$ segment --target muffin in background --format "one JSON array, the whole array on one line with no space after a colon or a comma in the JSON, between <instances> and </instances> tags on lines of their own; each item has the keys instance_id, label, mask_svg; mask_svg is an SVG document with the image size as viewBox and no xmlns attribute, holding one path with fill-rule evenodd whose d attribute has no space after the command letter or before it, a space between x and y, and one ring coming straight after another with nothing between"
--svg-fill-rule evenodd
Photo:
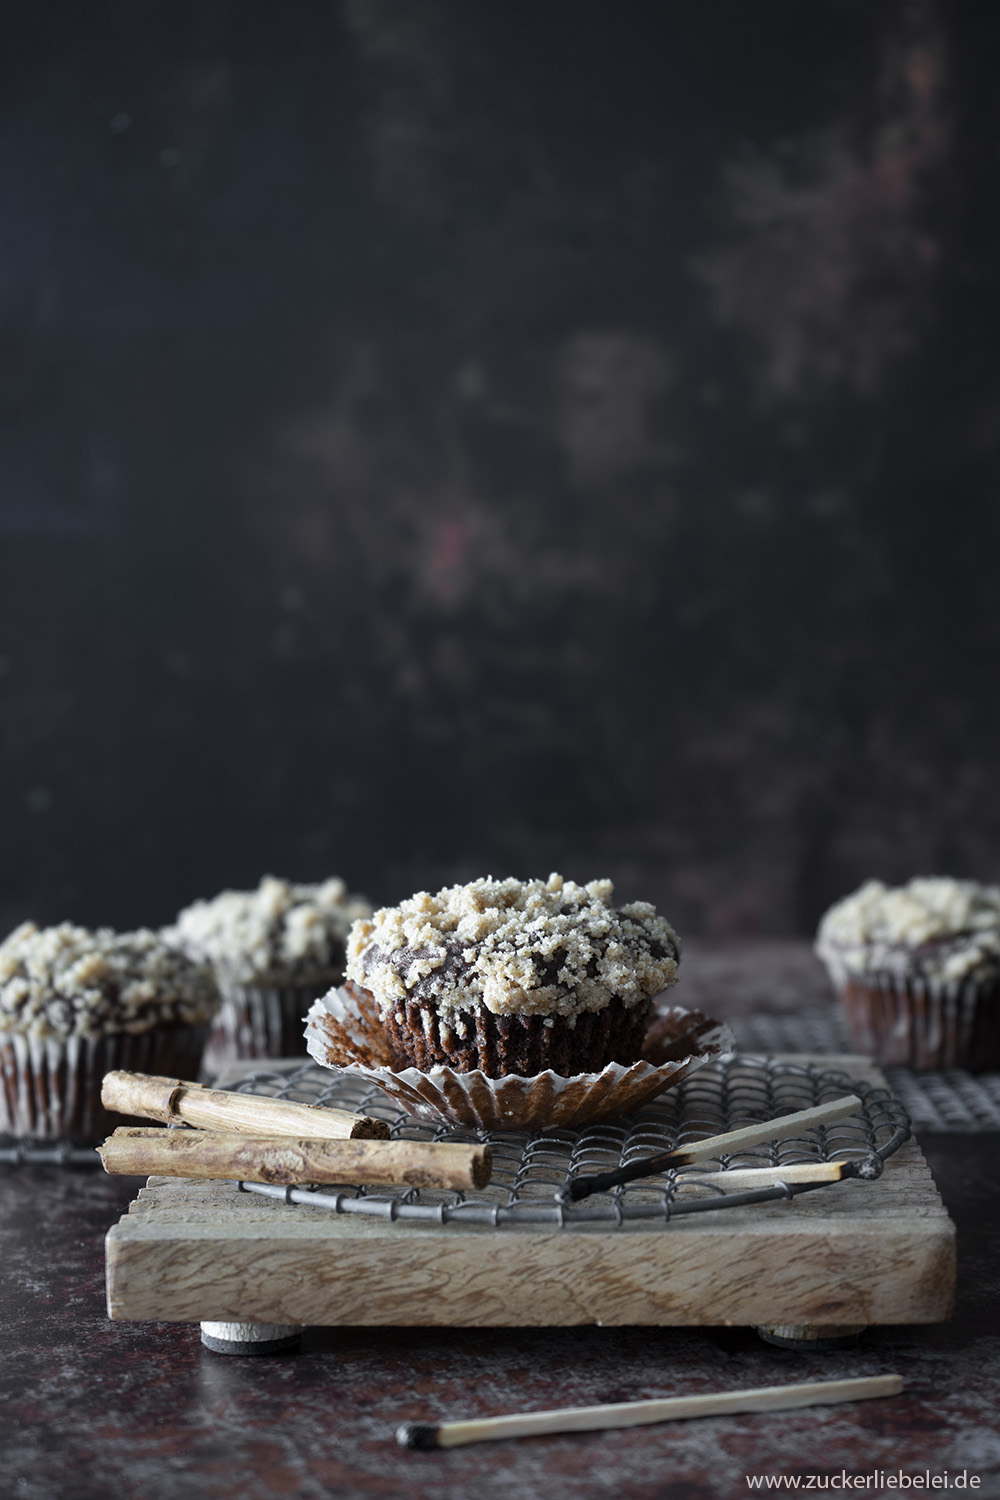
<instances>
[{"instance_id":1,"label":"muffin in background","mask_svg":"<svg viewBox=\"0 0 1000 1500\"><path fill-rule=\"evenodd\" d=\"M846 1011L854 1045L885 1063L921 1069L960 1068L977 1071L1000 1067L1000 886L942 877L921 877L895 889L871 879L855 893L835 904L821 920L815 950L826 966Z\"/></svg>"},{"instance_id":2,"label":"muffin in background","mask_svg":"<svg viewBox=\"0 0 1000 1500\"><path fill-rule=\"evenodd\" d=\"M296 884L266 875L255 891L226 891L210 900L197 901L180 912L175 925L164 934L192 957L212 964L224 999L209 1048L214 1066L227 1059L305 1055L304 1019L312 1000L343 979L347 935L354 920L371 915L371 906L363 897L349 894L344 881L336 877L317 884Z\"/></svg>"},{"instance_id":3,"label":"muffin in background","mask_svg":"<svg viewBox=\"0 0 1000 1500\"><path fill-rule=\"evenodd\" d=\"M105 1112L100 1102L101 1080L108 1070L125 1069L192 1079L197 1078L212 1019L221 1001L212 968L192 961L149 930L121 933L106 929L92 931L67 923L44 929L25 922L0 945L0 1131L22 1137L92 1140L111 1132L122 1120Z\"/></svg>"},{"instance_id":4,"label":"muffin in background","mask_svg":"<svg viewBox=\"0 0 1000 1500\"><path fill-rule=\"evenodd\" d=\"M613 907L611 881L600 880L581 886L554 873L546 882L486 878L414 897L353 925L348 944L347 979L374 998L389 1041L400 1058L424 1071L440 1064L462 1072L481 1071L489 1077L531 1076L549 1069L563 1076L600 1071L610 1062L629 1064L639 1059L652 1012L652 998L677 981L679 944L672 927L646 902Z\"/></svg>"}]
</instances>

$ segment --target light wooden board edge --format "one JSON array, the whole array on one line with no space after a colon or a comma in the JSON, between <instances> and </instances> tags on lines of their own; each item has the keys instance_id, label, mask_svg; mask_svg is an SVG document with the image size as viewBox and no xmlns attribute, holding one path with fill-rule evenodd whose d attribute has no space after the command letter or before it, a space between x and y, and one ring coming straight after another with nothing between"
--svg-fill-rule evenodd
<instances>
[{"instance_id":1,"label":"light wooden board edge","mask_svg":"<svg viewBox=\"0 0 1000 1500\"><path fill-rule=\"evenodd\" d=\"M432 1255L416 1255L411 1242L338 1243L266 1235L238 1242L189 1237L178 1240L134 1239L108 1242L109 1314L112 1318L366 1325L461 1326L553 1326L596 1323L615 1324L906 1323L939 1322L950 1316L954 1286L954 1238L947 1230L917 1221L906 1233L796 1237L794 1259L784 1260L773 1237L737 1233L674 1237L549 1235L498 1238L484 1257L480 1246L463 1237L435 1238Z\"/></svg>"}]
</instances>

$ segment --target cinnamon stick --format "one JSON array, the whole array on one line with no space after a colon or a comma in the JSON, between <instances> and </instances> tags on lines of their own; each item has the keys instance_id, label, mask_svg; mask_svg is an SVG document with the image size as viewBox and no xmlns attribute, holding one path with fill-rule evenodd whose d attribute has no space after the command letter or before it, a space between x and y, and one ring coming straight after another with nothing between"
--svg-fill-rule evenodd
<instances>
[{"instance_id":1,"label":"cinnamon stick","mask_svg":"<svg viewBox=\"0 0 1000 1500\"><path fill-rule=\"evenodd\" d=\"M194 1082L118 1070L105 1074L102 1085L102 1103L106 1109L126 1115L172 1123L178 1121L206 1129L219 1129L253 1134L318 1139L388 1140L390 1132L387 1122L325 1106L305 1104L228 1091L212 1090Z\"/></svg>"},{"instance_id":2,"label":"cinnamon stick","mask_svg":"<svg viewBox=\"0 0 1000 1500\"><path fill-rule=\"evenodd\" d=\"M108 1174L177 1176L189 1178L228 1179L280 1184L334 1183L375 1185L396 1184L425 1188L480 1190L490 1181L492 1161L489 1147L401 1140L393 1142L254 1136L218 1131L181 1130L150 1127L120 1127L97 1149Z\"/></svg>"}]
</instances>

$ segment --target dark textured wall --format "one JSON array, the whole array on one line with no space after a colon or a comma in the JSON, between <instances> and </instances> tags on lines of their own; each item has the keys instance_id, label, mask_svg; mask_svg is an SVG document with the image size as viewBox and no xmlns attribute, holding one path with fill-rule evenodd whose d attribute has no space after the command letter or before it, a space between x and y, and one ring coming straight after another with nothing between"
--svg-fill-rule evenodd
<instances>
[{"instance_id":1,"label":"dark textured wall","mask_svg":"<svg viewBox=\"0 0 1000 1500\"><path fill-rule=\"evenodd\" d=\"M1000 12L993 4L775 0L608 4L584 0L68 1L5 7L0 123L2 421L0 698L5 731L0 918L165 921L182 902L272 871L307 879L338 871L380 900L478 873L613 875L623 896L656 899L683 931L715 935L809 931L823 905L870 873L1000 875L997 447L1000 436L998 171Z\"/></svg>"}]
</instances>

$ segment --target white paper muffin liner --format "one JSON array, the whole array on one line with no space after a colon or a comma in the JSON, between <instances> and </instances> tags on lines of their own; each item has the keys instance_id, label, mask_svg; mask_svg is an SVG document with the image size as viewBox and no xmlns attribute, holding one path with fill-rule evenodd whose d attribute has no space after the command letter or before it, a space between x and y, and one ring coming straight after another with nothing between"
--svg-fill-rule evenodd
<instances>
[{"instance_id":1,"label":"white paper muffin liner","mask_svg":"<svg viewBox=\"0 0 1000 1500\"><path fill-rule=\"evenodd\" d=\"M889 1066L905 1066L917 1070L956 1068L977 1071L1000 1068L1000 985L995 979L946 982L932 978L885 973L857 974L828 960L826 967L845 1011L854 1047Z\"/></svg>"},{"instance_id":2,"label":"white paper muffin liner","mask_svg":"<svg viewBox=\"0 0 1000 1500\"><path fill-rule=\"evenodd\" d=\"M304 1026L306 1014L312 1002L329 988L329 979L285 986L233 983L216 970L223 1002L216 1017L206 1057L206 1068L216 1071L222 1064L241 1059L305 1056Z\"/></svg>"},{"instance_id":3,"label":"white paper muffin liner","mask_svg":"<svg viewBox=\"0 0 1000 1500\"><path fill-rule=\"evenodd\" d=\"M157 1027L139 1034L111 1034L97 1039L75 1036L63 1040L35 1037L12 1031L0 1031L0 1132L22 1138L98 1140L123 1123L122 1116L106 1112L100 1102L101 1085L105 1072L120 1069L197 1080L210 1027L177 1024Z\"/></svg>"},{"instance_id":4,"label":"white paper muffin liner","mask_svg":"<svg viewBox=\"0 0 1000 1500\"><path fill-rule=\"evenodd\" d=\"M676 1007L661 1011L648 1032L646 1052L651 1057L629 1065L610 1063L601 1072L564 1077L549 1070L530 1077L490 1078L480 1071L461 1073L441 1065L424 1073L411 1066L400 1066L381 1027L375 1002L342 987L317 999L308 1013L305 1035L309 1055L320 1064L375 1083L408 1113L425 1122L491 1130L529 1130L553 1127L574 1128L591 1122L630 1113L714 1058L733 1049L732 1033L723 1025L701 1014Z\"/></svg>"}]
</instances>

